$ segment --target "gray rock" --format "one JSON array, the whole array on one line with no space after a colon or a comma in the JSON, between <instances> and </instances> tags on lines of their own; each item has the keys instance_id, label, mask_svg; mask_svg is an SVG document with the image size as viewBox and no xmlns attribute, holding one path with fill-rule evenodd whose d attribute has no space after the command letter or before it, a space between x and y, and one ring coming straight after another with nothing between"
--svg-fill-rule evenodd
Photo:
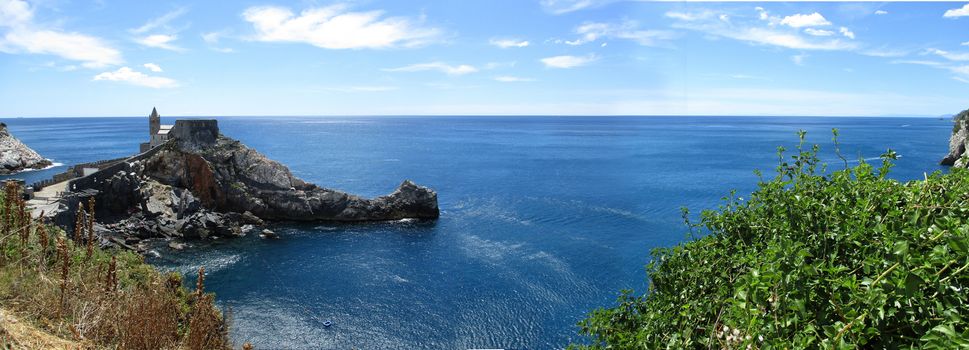
<instances>
[{"instance_id":1,"label":"gray rock","mask_svg":"<svg viewBox=\"0 0 969 350\"><path fill-rule=\"evenodd\" d=\"M42 169L52 165L51 161L42 157L35 151L24 144L12 135L8 130L6 124L0 122L0 175L11 174L26 170L35 169Z\"/></svg>"},{"instance_id":2,"label":"gray rock","mask_svg":"<svg viewBox=\"0 0 969 350\"><path fill-rule=\"evenodd\" d=\"M946 157L941 160L940 164L958 167L967 167L967 164L962 156L966 156L967 142L967 136L969 136L969 110L965 110L954 117L954 124L953 132L950 138L949 148L949 152Z\"/></svg>"}]
</instances>

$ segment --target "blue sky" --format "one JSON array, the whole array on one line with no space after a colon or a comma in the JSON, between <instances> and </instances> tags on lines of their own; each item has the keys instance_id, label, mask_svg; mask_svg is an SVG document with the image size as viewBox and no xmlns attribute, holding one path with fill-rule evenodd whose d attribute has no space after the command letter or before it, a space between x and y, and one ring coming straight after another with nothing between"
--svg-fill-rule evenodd
<instances>
[{"instance_id":1,"label":"blue sky","mask_svg":"<svg viewBox=\"0 0 969 350\"><path fill-rule=\"evenodd\" d=\"M166 116L479 114L528 115L939 115L969 109L969 2L903 3L657 2L601 0L377 1L136 1L0 0L0 117L39 116L131 116L147 114L154 105Z\"/></svg>"}]
</instances>

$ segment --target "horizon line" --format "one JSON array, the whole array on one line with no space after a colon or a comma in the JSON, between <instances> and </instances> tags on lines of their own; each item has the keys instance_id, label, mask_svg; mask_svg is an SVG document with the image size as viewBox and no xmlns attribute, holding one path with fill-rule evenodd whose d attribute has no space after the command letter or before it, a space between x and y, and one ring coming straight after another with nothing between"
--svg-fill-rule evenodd
<instances>
[{"instance_id":1,"label":"horizon line","mask_svg":"<svg viewBox=\"0 0 969 350\"><path fill-rule=\"evenodd\" d=\"M569 118L582 117L626 118L633 117L740 117L763 118L950 118L955 114L931 115L914 115L898 114L876 115L741 115L683 114L541 114L357 114L343 115L337 114L299 115L204 115L181 114L183 115L161 115L162 118L331 118L392 117L500 117L504 118L527 117ZM86 115L84 116L1 116L0 120L9 119L29 119L106 118L142 118L148 116L130 115Z\"/></svg>"}]
</instances>

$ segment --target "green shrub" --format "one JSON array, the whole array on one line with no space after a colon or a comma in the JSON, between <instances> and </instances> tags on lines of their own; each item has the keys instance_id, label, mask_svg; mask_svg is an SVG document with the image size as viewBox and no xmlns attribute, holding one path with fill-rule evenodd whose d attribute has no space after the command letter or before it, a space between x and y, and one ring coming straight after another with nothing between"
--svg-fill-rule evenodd
<instances>
[{"instance_id":1,"label":"green shrub","mask_svg":"<svg viewBox=\"0 0 969 350\"><path fill-rule=\"evenodd\" d=\"M762 180L748 201L731 194L716 211L703 211L699 223L691 223L683 210L693 240L675 247L655 249L646 271L651 279L650 290L642 297L625 290L614 307L596 310L579 324L582 333L590 337L590 343L572 346L576 348L658 349L663 348L780 349L923 348L969 348L969 331L966 319L969 315L969 248L969 170L953 168L949 174L935 173L920 181L901 182L886 178L896 154L889 149L878 168L868 163L828 173L817 157L818 145L804 150L804 132L800 132L801 142L797 153L785 162L783 147L778 150L779 164L775 178ZM835 151L839 156L835 129Z\"/></svg>"}]
</instances>

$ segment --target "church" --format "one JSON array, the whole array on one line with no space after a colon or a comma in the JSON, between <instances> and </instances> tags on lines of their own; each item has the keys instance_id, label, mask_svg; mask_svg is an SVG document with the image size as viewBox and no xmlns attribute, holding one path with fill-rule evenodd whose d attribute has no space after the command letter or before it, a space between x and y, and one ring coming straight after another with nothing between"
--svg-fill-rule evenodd
<instances>
[{"instance_id":1,"label":"church","mask_svg":"<svg viewBox=\"0 0 969 350\"><path fill-rule=\"evenodd\" d=\"M139 152L142 153L147 151L169 140L171 132L175 125L162 125L157 109L154 106L149 118L149 142L140 144L140 148Z\"/></svg>"},{"instance_id":2,"label":"church","mask_svg":"<svg viewBox=\"0 0 969 350\"><path fill-rule=\"evenodd\" d=\"M177 120L174 125L165 125L161 124L160 116L157 111L154 107L148 119L149 121L149 142L139 144L139 153L143 153L167 142L172 139L188 140L195 143L204 144L214 142L219 133L218 123L215 119L203 120Z\"/></svg>"}]
</instances>

